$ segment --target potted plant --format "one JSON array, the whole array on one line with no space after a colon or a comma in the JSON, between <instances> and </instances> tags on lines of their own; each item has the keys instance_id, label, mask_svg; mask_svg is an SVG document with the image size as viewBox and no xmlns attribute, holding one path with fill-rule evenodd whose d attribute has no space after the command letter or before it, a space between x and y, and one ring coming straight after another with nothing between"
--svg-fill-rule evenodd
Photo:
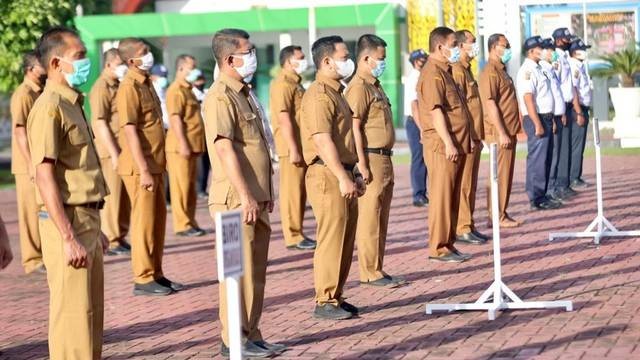
<instances>
[{"instance_id":1,"label":"potted plant","mask_svg":"<svg viewBox=\"0 0 640 360\"><path fill-rule=\"evenodd\" d=\"M618 77L619 81L619 87L609 88L609 91L615 112L615 120L628 120L640 118L640 87L635 87L635 78L640 72L640 49L636 46L632 46L619 52L601 56L602 64L599 68L592 71L591 74L596 77L603 77L607 78L614 77Z\"/></svg>"}]
</instances>

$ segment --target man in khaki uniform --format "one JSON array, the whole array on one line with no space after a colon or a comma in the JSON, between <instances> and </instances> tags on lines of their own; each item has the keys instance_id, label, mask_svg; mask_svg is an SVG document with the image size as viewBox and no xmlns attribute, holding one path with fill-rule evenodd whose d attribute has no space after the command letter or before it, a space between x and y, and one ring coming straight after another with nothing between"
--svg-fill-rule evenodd
<instances>
[{"instance_id":1,"label":"man in khaki uniform","mask_svg":"<svg viewBox=\"0 0 640 360\"><path fill-rule=\"evenodd\" d=\"M74 31L63 28L54 28L44 33L38 43L39 61L46 67L48 74L47 84L42 94L36 101L27 121L27 131L37 190L36 195L37 202L41 207L39 214L39 227L42 237L43 259L47 269L47 278L50 291L49 330L49 357L53 360L80 360L101 358L103 327L103 252L108 245L106 238L100 231L100 209L108 192L93 142L93 137L82 110L83 96L74 88L86 83L90 70L90 62L86 55L86 48Z\"/></svg>"},{"instance_id":2,"label":"man in khaki uniform","mask_svg":"<svg viewBox=\"0 0 640 360\"><path fill-rule=\"evenodd\" d=\"M167 295L184 287L180 284L170 281L164 275L162 269L162 260L165 235L166 213L163 178L165 168L164 133L160 103L149 77L149 71L153 64L153 56L148 46L141 39L127 38L119 42L118 52L121 58L128 66L128 71L120 85L116 97L116 104L120 126L124 135L119 137L119 143L122 150L119 159L118 172L122 177L132 205L131 226L132 263L134 277L134 295Z\"/></svg>"},{"instance_id":3,"label":"man in khaki uniform","mask_svg":"<svg viewBox=\"0 0 640 360\"><path fill-rule=\"evenodd\" d=\"M459 30L455 34L460 50L460 61L452 65L452 76L464 96L471 118L471 128L472 152L466 158L462 174L460 201L456 231L457 241L472 244L483 244L488 240L487 236L480 233L476 230L473 215L475 209L476 193L480 160L484 135L483 116L478 87L471 70L471 61L479 54L479 46L474 35L469 30Z\"/></svg>"},{"instance_id":4,"label":"man in khaki uniform","mask_svg":"<svg viewBox=\"0 0 640 360\"><path fill-rule=\"evenodd\" d=\"M23 55L23 66L24 80L16 89L11 98L10 107L12 122L12 148L11 171L15 178L18 210L18 218L22 265L26 273L37 271L41 272L45 271L43 264L40 234L38 228L38 208L35 196L35 187L32 179L34 175L30 166L31 160L30 151L27 138L26 124L29 113L35 101L41 93L46 79L46 71L40 64L34 52L30 51Z\"/></svg>"},{"instance_id":5,"label":"man in khaki uniform","mask_svg":"<svg viewBox=\"0 0 640 360\"><path fill-rule=\"evenodd\" d=\"M507 210L512 187L517 139L516 135L521 130L515 87L513 81L506 71L506 63L511 59L511 50L509 42L503 34L493 34L488 38L489 59L479 77L479 91L483 109L486 143L498 143L497 163L498 171L500 227L511 228L519 226L520 222L513 219L508 215ZM491 199L490 194L487 198L489 213L491 210ZM488 189L488 194L492 193Z\"/></svg>"},{"instance_id":6,"label":"man in khaki uniform","mask_svg":"<svg viewBox=\"0 0 640 360\"><path fill-rule=\"evenodd\" d=\"M358 70L350 82L345 92L345 97L353 114L353 132L358 158L358 168L367 187L366 193L358 199L358 216L356 236L360 279L361 284L393 287L402 283L401 279L392 277L383 271L383 263L391 201L393 196L394 176L391 158L395 137L390 103L378 79L383 74L386 64L386 42L376 35L366 34L359 38L357 45Z\"/></svg>"},{"instance_id":7,"label":"man in khaki uniform","mask_svg":"<svg viewBox=\"0 0 640 360\"><path fill-rule=\"evenodd\" d=\"M316 306L313 315L318 318L338 320L351 318L358 313L358 309L343 300L343 289L351 266L357 221L357 197L364 193L364 183L360 180L356 181L353 171L357 160L352 128L352 117L349 105L342 94L343 87L340 81L351 76L355 67L346 45L340 36L330 36L318 39L312 46L313 60L318 70L314 81L303 96L301 108L301 131L304 161L309 165L306 176L306 185L307 193L317 221L317 245L314 255L314 277Z\"/></svg>"},{"instance_id":8,"label":"man in khaki uniform","mask_svg":"<svg viewBox=\"0 0 640 360\"><path fill-rule=\"evenodd\" d=\"M284 345L264 342L259 326L263 305L269 242L271 233L269 214L273 208L272 167L267 144L257 104L252 99L248 85L257 69L256 49L249 40L249 34L240 29L222 29L213 36L213 52L221 72L204 100L205 125L209 156L212 161L213 177L209 193L209 208L211 216L215 218L215 213L241 209L243 218L243 275L241 281L241 302L240 307L243 342L243 355L249 357L269 357L287 349ZM226 283L220 283L219 302L219 315L222 326L221 335L222 339L221 352L223 356L229 356L229 343L226 295Z\"/></svg>"},{"instance_id":9,"label":"man in khaki uniform","mask_svg":"<svg viewBox=\"0 0 640 360\"><path fill-rule=\"evenodd\" d=\"M279 206L286 249L313 250L316 246L316 242L304 236L303 231L303 224L306 201L307 197L304 180L307 168L302 155L302 148L300 136L300 107L304 89L301 85L301 79L300 74L307 69L307 61L304 54L299 46L286 46L280 52L280 63L282 70L272 82L270 89L270 108L274 139L280 167Z\"/></svg>"},{"instance_id":10,"label":"man in khaki uniform","mask_svg":"<svg viewBox=\"0 0 640 360\"><path fill-rule=\"evenodd\" d=\"M200 229L195 218L195 213L197 204L196 181L196 169L197 161L204 151L204 129L200 104L192 91L192 83L196 81L201 72L196 67L196 61L192 56L183 54L177 57L175 81L168 87L166 94L166 104L170 125L167 132L166 151L174 232L180 236L201 236L205 234L204 230Z\"/></svg>"},{"instance_id":11,"label":"man in khaki uniform","mask_svg":"<svg viewBox=\"0 0 640 360\"><path fill-rule=\"evenodd\" d=\"M120 80L128 68L123 63L116 48L112 48L106 51L103 55L104 70L94 84L89 95L89 99L91 107L91 123L95 138L96 147L100 160L102 170L111 194L105 198L105 204L100 213L101 217L101 228L109 241L109 249L106 255L113 255L130 254L130 246L124 239L128 232L131 212L130 201L120 176L117 172L120 149L118 142L120 127L115 100Z\"/></svg>"},{"instance_id":12,"label":"man in khaki uniform","mask_svg":"<svg viewBox=\"0 0 640 360\"><path fill-rule=\"evenodd\" d=\"M466 155L472 152L471 129L471 118L463 95L456 84L451 74L451 65L459 60L460 51L453 30L445 27L437 27L430 34L429 40L430 52L429 60L422 72L417 86L419 111L422 124L425 161L430 172L437 175L430 178L428 185L428 195L430 202L428 214L429 232L429 260L446 262L461 262L469 259L470 255L460 253L454 246L456 238L455 233L460 203L460 194L463 170L465 165Z\"/></svg>"}]
</instances>

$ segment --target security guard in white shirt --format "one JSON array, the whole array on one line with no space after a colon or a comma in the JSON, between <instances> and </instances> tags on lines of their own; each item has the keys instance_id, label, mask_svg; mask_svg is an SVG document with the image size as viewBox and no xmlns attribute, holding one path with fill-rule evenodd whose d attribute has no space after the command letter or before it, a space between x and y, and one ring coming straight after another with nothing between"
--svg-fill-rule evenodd
<instances>
[{"instance_id":1,"label":"security guard in white shirt","mask_svg":"<svg viewBox=\"0 0 640 360\"><path fill-rule=\"evenodd\" d=\"M551 81L543 71L539 63L542 56L543 39L539 36L534 36L526 40L522 46L527 56L517 74L516 84L519 107L523 117L523 127L527 135L528 154L527 158L526 189L531 205L531 209L540 210L554 209L560 207L561 203L546 196L553 149L553 136L552 131L554 116L554 99L551 88Z\"/></svg>"},{"instance_id":2,"label":"security guard in white shirt","mask_svg":"<svg viewBox=\"0 0 640 360\"><path fill-rule=\"evenodd\" d=\"M554 103L553 142L552 159L547 192L548 197L562 202L563 198L562 193L563 187L558 187L556 182L558 175L558 166L560 159L560 149L562 145L563 128L563 124L566 124L566 105L561 93L561 84L553 66L559 67L558 58L558 53L554 51L554 44L553 39L549 38L543 40L543 44L542 57L539 63L543 72L550 81L551 85L551 91L554 98Z\"/></svg>"},{"instance_id":3,"label":"security guard in white shirt","mask_svg":"<svg viewBox=\"0 0 640 360\"><path fill-rule=\"evenodd\" d=\"M585 61L587 56L586 50L592 46L586 45L583 40L578 38L572 42L569 51L571 56L569 59L573 83L576 88L580 111L575 111L575 117L576 121L572 123L571 130L571 153L569 179L570 179L570 186L576 188L586 187L587 183L582 178L582 174L583 156L587 134L589 119L589 109L591 105L592 97L592 90L591 81L587 73Z\"/></svg>"},{"instance_id":4,"label":"security guard in white shirt","mask_svg":"<svg viewBox=\"0 0 640 360\"><path fill-rule=\"evenodd\" d=\"M566 199L578 194L570 186L569 174L571 154L571 125L575 120L575 114L579 108L575 87L573 83L569 61L569 55L568 50L574 37L568 29L563 27L556 29L553 33L553 37L555 44L555 52L559 60L554 65L554 69L560 82L560 87L562 96L565 103L565 117L561 132L561 138L560 151L557 170L557 174L553 184L554 188L554 195L562 199Z\"/></svg>"}]
</instances>

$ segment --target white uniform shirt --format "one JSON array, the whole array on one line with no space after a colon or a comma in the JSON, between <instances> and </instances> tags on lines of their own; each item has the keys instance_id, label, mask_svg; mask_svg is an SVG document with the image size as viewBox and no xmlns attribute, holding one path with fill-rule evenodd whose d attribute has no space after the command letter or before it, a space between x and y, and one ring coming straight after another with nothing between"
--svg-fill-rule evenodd
<instances>
[{"instance_id":1,"label":"white uniform shirt","mask_svg":"<svg viewBox=\"0 0 640 360\"><path fill-rule=\"evenodd\" d=\"M170 125L166 107L166 88L163 88L159 86L157 86L155 82L152 82L152 84L160 101L161 107L162 116L163 124L164 129L167 130L168 129Z\"/></svg>"},{"instance_id":2,"label":"white uniform shirt","mask_svg":"<svg viewBox=\"0 0 640 360\"><path fill-rule=\"evenodd\" d=\"M559 66L556 73L561 85L562 96L566 104L573 101L573 85L571 73L571 68L569 62L569 57L568 52L562 49L558 48L555 50L558 54L558 60Z\"/></svg>"},{"instance_id":3,"label":"white uniform shirt","mask_svg":"<svg viewBox=\"0 0 640 360\"><path fill-rule=\"evenodd\" d=\"M585 63L575 58L570 58L569 61L571 67L571 71L573 82L577 90L578 98L580 104L584 106L591 107L592 97L591 82L589 77L587 73Z\"/></svg>"},{"instance_id":4,"label":"white uniform shirt","mask_svg":"<svg viewBox=\"0 0 640 360\"><path fill-rule=\"evenodd\" d=\"M528 115L528 110L524 101L524 95L529 93L533 95L536 111L539 114L553 113L554 109L554 99L551 90L551 84L550 80L543 72L539 64L528 58L526 58L517 74L516 87L519 106L523 116Z\"/></svg>"},{"instance_id":5,"label":"white uniform shirt","mask_svg":"<svg viewBox=\"0 0 640 360\"><path fill-rule=\"evenodd\" d=\"M559 67L559 64L557 63L553 65L547 61L541 60L539 63L541 66L543 73L550 79L551 85L552 94L554 98L554 115L560 116L565 114L566 107L565 102L562 96L560 82L554 70L554 65Z\"/></svg>"},{"instance_id":6,"label":"white uniform shirt","mask_svg":"<svg viewBox=\"0 0 640 360\"><path fill-rule=\"evenodd\" d=\"M420 75L420 71L412 68L410 72L407 76L405 80L404 87L404 117L412 116L411 103L415 100L417 100L417 91L416 89Z\"/></svg>"}]
</instances>

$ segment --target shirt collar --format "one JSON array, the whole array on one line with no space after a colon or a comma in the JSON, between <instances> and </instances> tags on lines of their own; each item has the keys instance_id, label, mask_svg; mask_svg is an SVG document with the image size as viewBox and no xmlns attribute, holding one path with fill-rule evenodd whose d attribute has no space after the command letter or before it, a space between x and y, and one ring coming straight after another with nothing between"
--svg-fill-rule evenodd
<instances>
[{"instance_id":1,"label":"shirt collar","mask_svg":"<svg viewBox=\"0 0 640 360\"><path fill-rule=\"evenodd\" d=\"M149 74L140 70L136 68L130 68L127 72L125 76L125 77L129 77L131 78L136 82L141 83L145 83L149 78Z\"/></svg>"},{"instance_id":2,"label":"shirt collar","mask_svg":"<svg viewBox=\"0 0 640 360\"><path fill-rule=\"evenodd\" d=\"M115 79L110 76L108 76L106 72L108 70L104 69L101 75L101 76L110 87L114 87L118 86L119 81L118 80L116 77Z\"/></svg>"},{"instance_id":3,"label":"shirt collar","mask_svg":"<svg viewBox=\"0 0 640 360\"><path fill-rule=\"evenodd\" d=\"M433 58L431 59L429 59L428 63L433 63L434 65L435 66L441 70L446 72L450 72L451 68L451 66L448 62L444 62Z\"/></svg>"},{"instance_id":4,"label":"shirt collar","mask_svg":"<svg viewBox=\"0 0 640 360\"><path fill-rule=\"evenodd\" d=\"M295 71L286 69L283 69L282 72L284 79L295 83L298 84L301 82L301 77Z\"/></svg>"},{"instance_id":5,"label":"shirt collar","mask_svg":"<svg viewBox=\"0 0 640 360\"><path fill-rule=\"evenodd\" d=\"M373 85L377 85L378 81L378 79L373 76L370 71L360 68L355 75L362 79L366 82Z\"/></svg>"},{"instance_id":6,"label":"shirt collar","mask_svg":"<svg viewBox=\"0 0 640 360\"><path fill-rule=\"evenodd\" d=\"M81 94L75 90L67 86L48 81L46 85L46 89L48 89L52 92L56 93L74 105L76 102L81 103L83 99Z\"/></svg>"},{"instance_id":7,"label":"shirt collar","mask_svg":"<svg viewBox=\"0 0 640 360\"><path fill-rule=\"evenodd\" d=\"M39 93L43 90L42 89L41 85L37 84L37 83L26 77L25 77L23 82L30 88L35 92Z\"/></svg>"},{"instance_id":8,"label":"shirt collar","mask_svg":"<svg viewBox=\"0 0 640 360\"><path fill-rule=\"evenodd\" d=\"M525 58L523 66L525 64L526 64L530 66L539 67L540 65L531 59L529 58Z\"/></svg>"},{"instance_id":9,"label":"shirt collar","mask_svg":"<svg viewBox=\"0 0 640 360\"><path fill-rule=\"evenodd\" d=\"M335 90L335 91L340 92L344 89L343 85L339 81L323 75L319 73L317 73L316 78L316 80L322 83L327 85Z\"/></svg>"},{"instance_id":10,"label":"shirt collar","mask_svg":"<svg viewBox=\"0 0 640 360\"><path fill-rule=\"evenodd\" d=\"M234 91L239 94L244 89L246 88L246 84L243 82L233 78L226 74L221 72L218 78L222 83L229 87Z\"/></svg>"},{"instance_id":11,"label":"shirt collar","mask_svg":"<svg viewBox=\"0 0 640 360\"><path fill-rule=\"evenodd\" d=\"M176 80L180 86L191 89L193 86L192 84L187 81L185 80L187 79L182 79L180 80Z\"/></svg>"},{"instance_id":12,"label":"shirt collar","mask_svg":"<svg viewBox=\"0 0 640 360\"><path fill-rule=\"evenodd\" d=\"M491 58L489 60L489 64L490 64L496 68L499 69L503 70L506 69L506 66L502 61Z\"/></svg>"},{"instance_id":13,"label":"shirt collar","mask_svg":"<svg viewBox=\"0 0 640 360\"><path fill-rule=\"evenodd\" d=\"M470 69L471 66L470 61L465 60L461 58L460 57L459 64L462 66L466 69Z\"/></svg>"}]
</instances>

